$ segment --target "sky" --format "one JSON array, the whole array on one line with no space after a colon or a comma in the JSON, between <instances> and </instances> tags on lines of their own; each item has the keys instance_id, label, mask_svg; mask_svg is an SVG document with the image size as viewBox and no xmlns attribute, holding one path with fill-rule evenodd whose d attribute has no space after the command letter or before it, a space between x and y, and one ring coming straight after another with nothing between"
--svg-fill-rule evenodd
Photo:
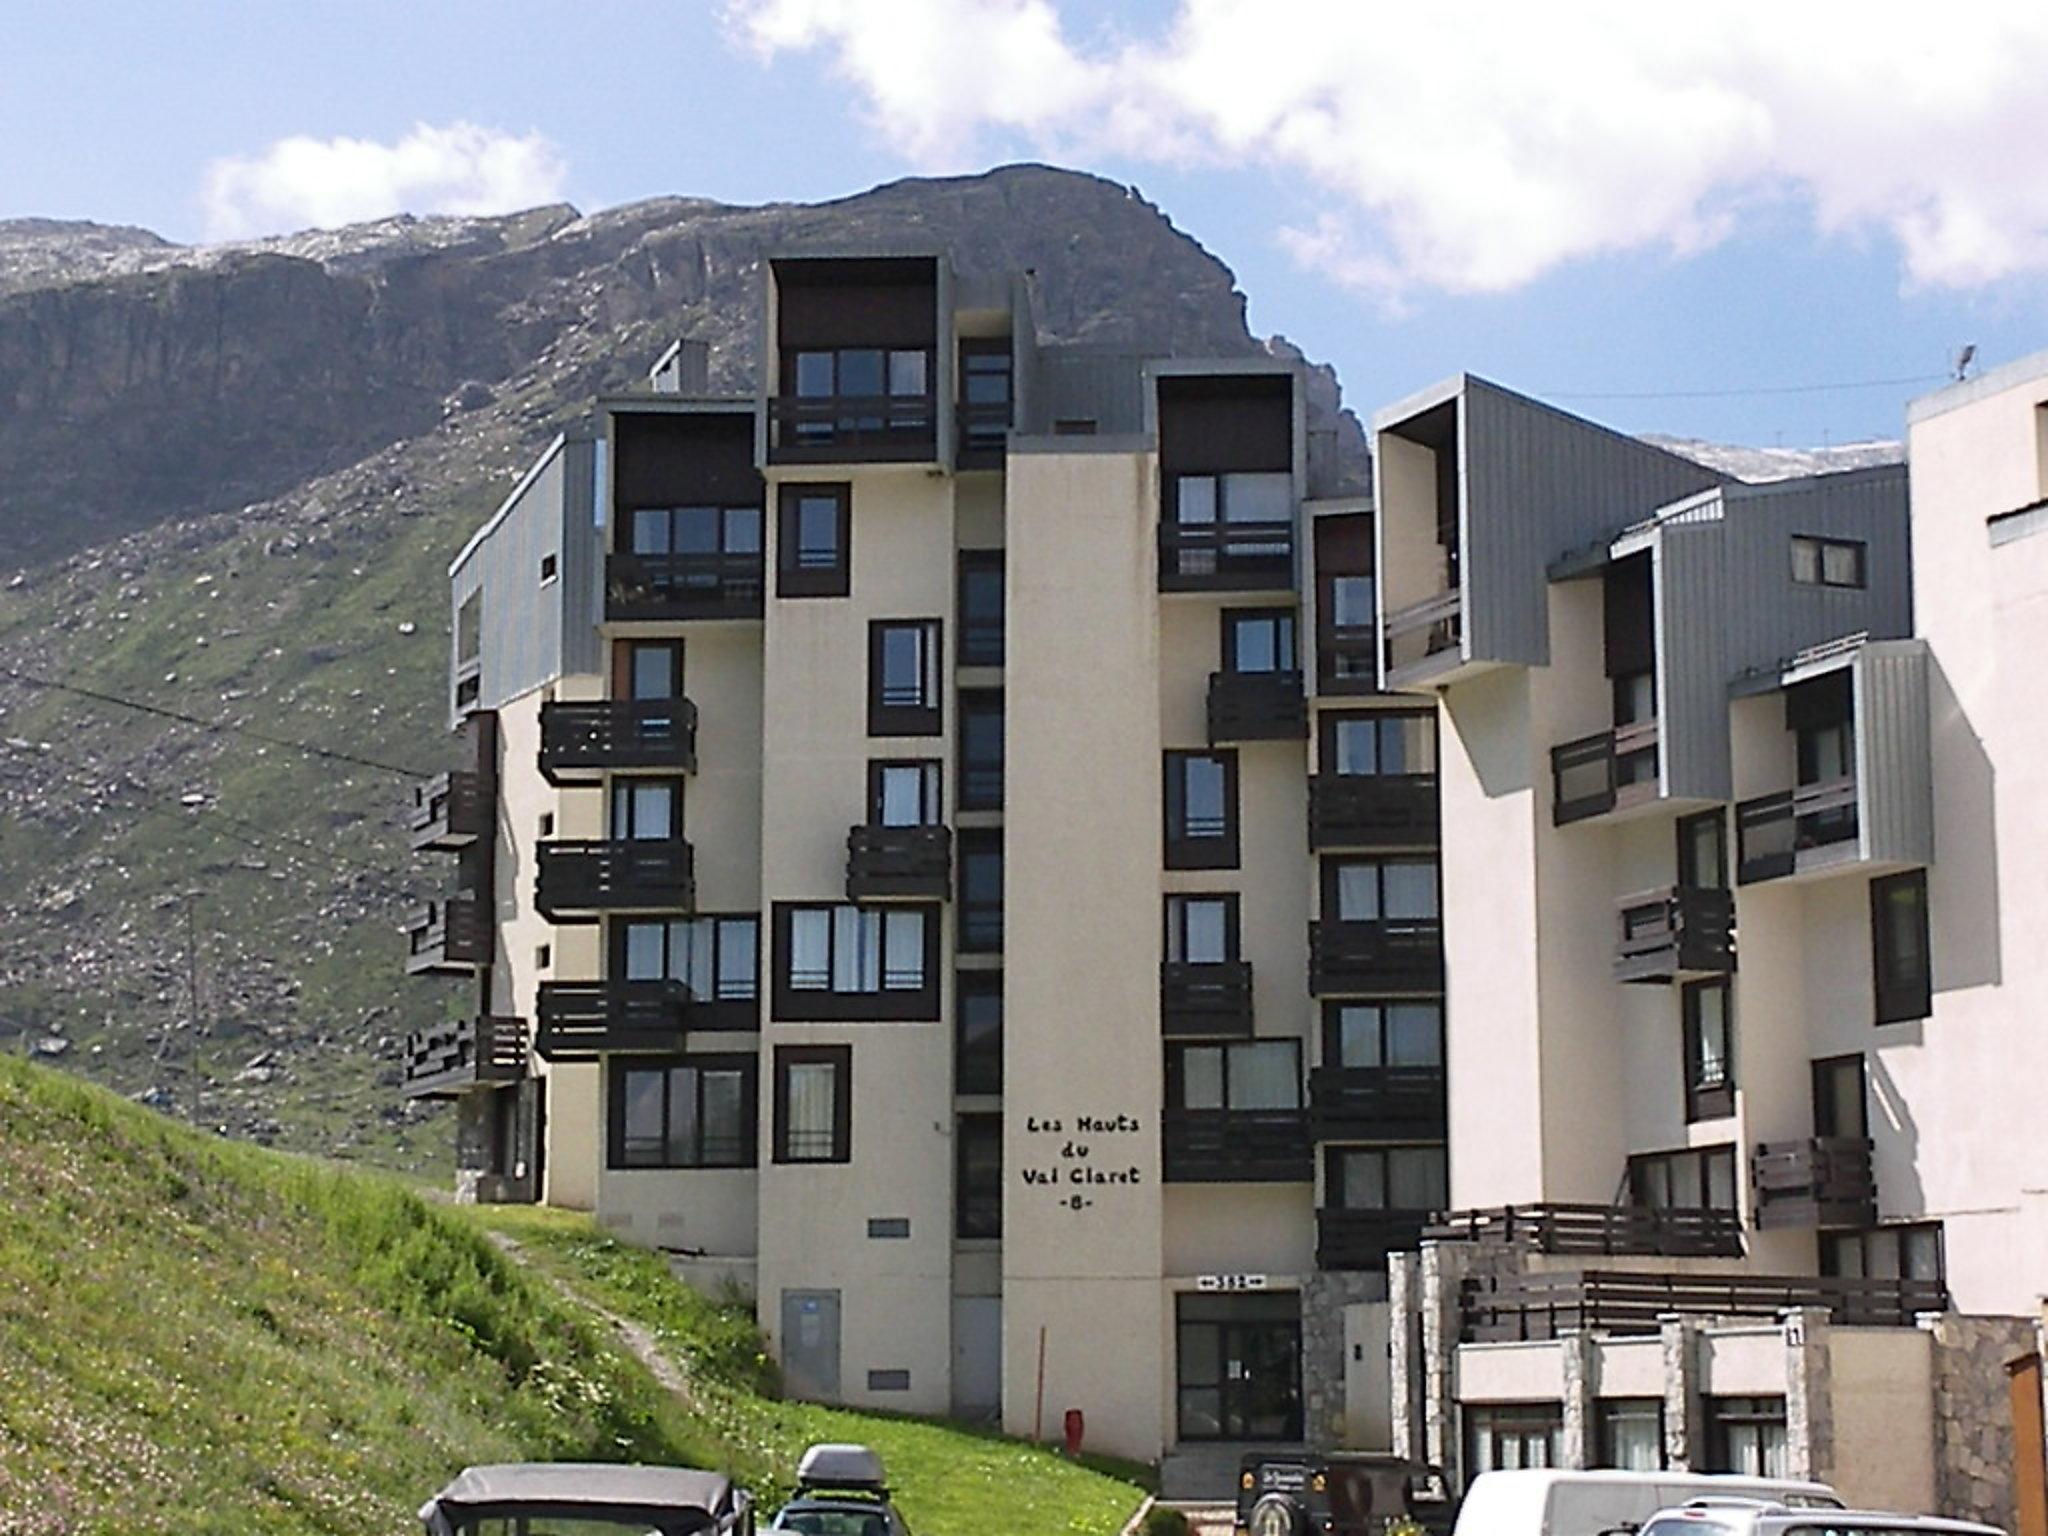
<instances>
[{"instance_id":1,"label":"sky","mask_svg":"<svg viewBox=\"0 0 2048 1536\"><path fill-rule=\"evenodd\" d=\"M42 216L141 225L177 241L245 237L402 212L494 212L561 200L587 211L667 193L746 203L838 197L905 175L966 173L1021 158L1073 166L1132 185L1233 269L1261 334L1281 333L1338 370L1348 402L1365 413L1463 368L1625 429L1797 447L1901 435L1904 402L1941 381L1966 343L1985 366L2048 347L2047 6L2036 1L1700 0L1684 8L1623 0L1469 0L1429 7L1358 0L479 0L74 0L58 7L0 0L0 218Z\"/></svg>"}]
</instances>

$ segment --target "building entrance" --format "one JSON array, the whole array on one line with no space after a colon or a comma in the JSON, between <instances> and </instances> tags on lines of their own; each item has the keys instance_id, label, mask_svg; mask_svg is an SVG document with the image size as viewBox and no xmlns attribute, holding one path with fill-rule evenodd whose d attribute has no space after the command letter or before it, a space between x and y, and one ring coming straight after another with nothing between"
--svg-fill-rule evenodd
<instances>
[{"instance_id":1,"label":"building entrance","mask_svg":"<svg viewBox=\"0 0 2048 1536\"><path fill-rule=\"evenodd\" d=\"M1187 1293L1177 1297L1177 1430L1180 1440L1247 1440L1292 1442L1302 1439L1300 1299L1296 1292L1222 1295Z\"/></svg>"}]
</instances>

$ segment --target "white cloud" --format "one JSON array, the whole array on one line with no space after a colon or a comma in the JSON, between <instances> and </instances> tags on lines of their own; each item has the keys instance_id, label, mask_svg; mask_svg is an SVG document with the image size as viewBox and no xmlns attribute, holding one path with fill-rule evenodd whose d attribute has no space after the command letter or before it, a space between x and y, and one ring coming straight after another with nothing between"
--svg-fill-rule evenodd
<instances>
[{"instance_id":1,"label":"white cloud","mask_svg":"<svg viewBox=\"0 0 2048 1536\"><path fill-rule=\"evenodd\" d=\"M1682 7L1623 0L1469 0L1427 6L1370 0L1179 0L1170 25L1146 38L1080 32L1096 5L1048 0L726 0L727 28L763 55L819 49L861 94L878 131L928 170L970 165L989 130L1051 151L1270 169L1327 204L1324 214L1282 237L1303 262L1385 296L1424 286L1464 292L1510 290L1571 259L1624 250L1695 251L1729 235L1757 207L1796 200L1827 234L1878 232L1896 240L1909 282L1963 287L2048 269L2048 185L2036 153L2048 133L2048 7L2037 0L1983 0L1932 9L1921 0L1714 0Z\"/></svg>"},{"instance_id":2,"label":"white cloud","mask_svg":"<svg viewBox=\"0 0 2048 1536\"><path fill-rule=\"evenodd\" d=\"M326 228L397 213L491 214L519 210L559 198L567 166L555 147L540 133L516 136L462 121L442 126L419 124L393 144L343 137L322 140L296 136L276 141L258 156L218 159L208 168L203 193L209 235L219 240L317 227Z\"/></svg>"}]
</instances>

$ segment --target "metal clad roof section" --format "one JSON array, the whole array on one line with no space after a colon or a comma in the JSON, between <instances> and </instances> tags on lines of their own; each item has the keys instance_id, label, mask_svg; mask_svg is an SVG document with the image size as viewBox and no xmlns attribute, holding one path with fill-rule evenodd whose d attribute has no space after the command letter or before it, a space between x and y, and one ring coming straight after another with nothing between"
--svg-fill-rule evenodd
<instances>
[{"instance_id":1,"label":"metal clad roof section","mask_svg":"<svg viewBox=\"0 0 2048 1536\"><path fill-rule=\"evenodd\" d=\"M1859 828L1864 859L1913 865L1930 864L1934 859L1929 702L1929 651L1922 639L1869 643L1856 652L1854 698L1857 769L1861 793Z\"/></svg>"},{"instance_id":2,"label":"metal clad roof section","mask_svg":"<svg viewBox=\"0 0 2048 1536\"><path fill-rule=\"evenodd\" d=\"M1665 795L1675 798L1732 799L1725 634L1726 595L1721 522L1700 519L1672 523L1657 530L1651 547L1655 602L1660 732Z\"/></svg>"}]
</instances>

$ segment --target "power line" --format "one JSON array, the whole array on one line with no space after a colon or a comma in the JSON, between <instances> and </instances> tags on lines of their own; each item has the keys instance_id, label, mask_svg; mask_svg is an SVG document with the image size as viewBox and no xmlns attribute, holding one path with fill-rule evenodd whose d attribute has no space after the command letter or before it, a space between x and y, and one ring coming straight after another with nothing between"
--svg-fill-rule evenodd
<instances>
[{"instance_id":1,"label":"power line","mask_svg":"<svg viewBox=\"0 0 2048 1536\"><path fill-rule=\"evenodd\" d=\"M1724 389L1632 391L1537 391L1539 397L1568 400L1637 400L1739 398L1823 393L1907 386L1952 380L1952 374L1940 373L1896 378Z\"/></svg>"}]
</instances>

